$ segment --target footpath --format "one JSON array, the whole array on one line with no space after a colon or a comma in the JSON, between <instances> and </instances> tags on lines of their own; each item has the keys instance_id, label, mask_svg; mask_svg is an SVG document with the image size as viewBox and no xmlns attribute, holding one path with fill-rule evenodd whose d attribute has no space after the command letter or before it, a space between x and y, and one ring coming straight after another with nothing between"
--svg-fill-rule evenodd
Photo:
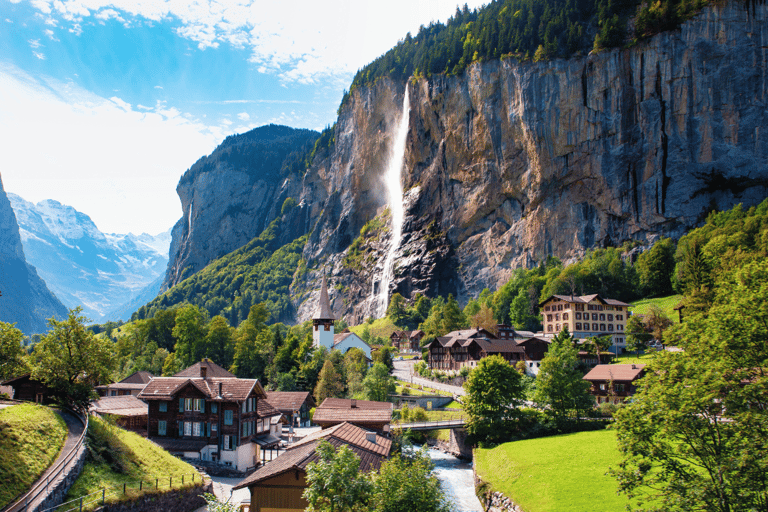
<instances>
[{"instance_id":1,"label":"footpath","mask_svg":"<svg viewBox=\"0 0 768 512\"><path fill-rule=\"evenodd\" d=\"M394 367L393 376L399 380L428 387L442 391L448 392L456 396L464 396L466 393L462 387L436 382L422 378L413 372L413 366L416 362L412 360L394 360Z\"/></svg>"}]
</instances>

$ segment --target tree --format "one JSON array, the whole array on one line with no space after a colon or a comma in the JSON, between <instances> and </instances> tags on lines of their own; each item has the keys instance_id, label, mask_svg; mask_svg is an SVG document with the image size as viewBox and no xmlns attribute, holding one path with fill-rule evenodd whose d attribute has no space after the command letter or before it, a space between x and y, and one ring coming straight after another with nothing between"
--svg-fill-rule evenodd
<instances>
[{"instance_id":1,"label":"tree","mask_svg":"<svg viewBox=\"0 0 768 512\"><path fill-rule=\"evenodd\" d=\"M625 334L626 332L626 349L632 351L636 351L645 350L653 336L646 331L646 327L644 323L641 315L633 315L628 318Z\"/></svg>"},{"instance_id":2,"label":"tree","mask_svg":"<svg viewBox=\"0 0 768 512\"><path fill-rule=\"evenodd\" d=\"M191 304L187 304L177 310L175 321L175 325L172 332L176 340L175 351L177 363L183 368L190 366L201 360L205 356L206 317L205 313L196 306Z\"/></svg>"},{"instance_id":3,"label":"tree","mask_svg":"<svg viewBox=\"0 0 768 512\"><path fill-rule=\"evenodd\" d=\"M520 374L499 355L493 355L480 360L477 367L473 369L464 385L468 397L463 401L464 409L468 416L467 431L475 440L483 442L496 442L503 441L513 427L513 423L519 416L518 407L523 404L524 392Z\"/></svg>"},{"instance_id":4,"label":"tree","mask_svg":"<svg viewBox=\"0 0 768 512\"><path fill-rule=\"evenodd\" d=\"M340 397L343 393L344 388L342 379L332 362L328 359L326 359L320 372L318 381L314 391L314 396L317 404L321 404L326 398L333 397Z\"/></svg>"},{"instance_id":5,"label":"tree","mask_svg":"<svg viewBox=\"0 0 768 512\"><path fill-rule=\"evenodd\" d=\"M374 478L370 502L370 510L377 512L449 512L451 508L439 481L433 472L434 466L424 449L410 456L395 455L388 461L382 464L379 475Z\"/></svg>"},{"instance_id":6,"label":"tree","mask_svg":"<svg viewBox=\"0 0 768 512\"><path fill-rule=\"evenodd\" d=\"M385 365L390 374L394 369L394 362L392 354L393 347L387 346L383 346L376 350L373 351L372 356L373 363L381 363Z\"/></svg>"},{"instance_id":7,"label":"tree","mask_svg":"<svg viewBox=\"0 0 768 512\"><path fill-rule=\"evenodd\" d=\"M495 318L492 309L486 304L481 304L477 313L471 317L471 327L477 327L485 329L495 335L498 335Z\"/></svg>"},{"instance_id":8,"label":"tree","mask_svg":"<svg viewBox=\"0 0 768 512\"><path fill-rule=\"evenodd\" d=\"M653 245L652 248L640 254L635 265L638 273L640 287L644 297L653 297L666 296L672 294L672 277L674 273L675 261L675 246L673 241L668 238L662 238Z\"/></svg>"},{"instance_id":9,"label":"tree","mask_svg":"<svg viewBox=\"0 0 768 512\"><path fill-rule=\"evenodd\" d=\"M392 296L386 314L395 325L399 327L405 327L409 322L406 306L406 302L402 295L396 292Z\"/></svg>"},{"instance_id":10,"label":"tree","mask_svg":"<svg viewBox=\"0 0 768 512\"><path fill-rule=\"evenodd\" d=\"M373 366L369 371L362 383L367 399L375 401L387 401L389 395L395 392L396 388L394 378L389 375L388 369L383 363L377 362Z\"/></svg>"},{"instance_id":11,"label":"tree","mask_svg":"<svg viewBox=\"0 0 768 512\"><path fill-rule=\"evenodd\" d=\"M240 324L235 333L235 343L233 361L230 371L240 378L263 378L268 364L273 358L273 337L266 327L266 322L269 317L269 312L264 302L251 306L247 319Z\"/></svg>"},{"instance_id":12,"label":"tree","mask_svg":"<svg viewBox=\"0 0 768 512\"><path fill-rule=\"evenodd\" d=\"M344 445L337 449L326 440L322 440L315 449L320 459L307 465L306 476L307 486L302 496L310 503L306 511L313 512L354 512L366 510L371 488L370 480L360 473L360 460L348 446Z\"/></svg>"},{"instance_id":13,"label":"tree","mask_svg":"<svg viewBox=\"0 0 768 512\"><path fill-rule=\"evenodd\" d=\"M23 347L24 336L21 330L17 329L15 325L0 321L0 381L21 375L27 373L28 367L26 360L26 353Z\"/></svg>"},{"instance_id":14,"label":"tree","mask_svg":"<svg viewBox=\"0 0 768 512\"><path fill-rule=\"evenodd\" d=\"M647 332L651 333L653 337L661 342L664 340L664 333L673 323L666 314L659 306L652 304L649 309L647 314L642 318Z\"/></svg>"},{"instance_id":15,"label":"tree","mask_svg":"<svg viewBox=\"0 0 768 512\"><path fill-rule=\"evenodd\" d=\"M67 319L61 322L53 318L49 320L51 329L36 346L31 356L32 364L32 378L40 381L50 388L54 397L59 403L86 411L91 399L95 394L94 386L106 382L111 382L111 374L115 366L110 340L97 337L83 325L89 320L79 314L82 308L78 307L69 311Z\"/></svg>"},{"instance_id":16,"label":"tree","mask_svg":"<svg viewBox=\"0 0 768 512\"><path fill-rule=\"evenodd\" d=\"M573 343L572 338L566 327L554 337L542 362L536 381L535 401L547 409L557 422L562 422L572 412L577 413L591 408L592 402L588 394L589 382L583 380L583 375L578 369L578 350Z\"/></svg>"},{"instance_id":17,"label":"tree","mask_svg":"<svg viewBox=\"0 0 768 512\"><path fill-rule=\"evenodd\" d=\"M704 510L722 512L749 510L766 510L768 502L768 408L768 279L768 261L762 259L745 264L722 277L717 284L715 302L707 314L696 313L688 316L683 324L673 328L683 352L660 352L646 370L632 401L616 413L616 429L622 461L611 473L619 480L619 489L630 497L654 499L656 508L666 510Z\"/></svg>"},{"instance_id":18,"label":"tree","mask_svg":"<svg viewBox=\"0 0 768 512\"><path fill-rule=\"evenodd\" d=\"M209 322L205 342L205 356L209 358L222 367L227 368L232 365L234 348L233 343L233 330L229 325L228 321L223 316L217 315Z\"/></svg>"},{"instance_id":19,"label":"tree","mask_svg":"<svg viewBox=\"0 0 768 512\"><path fill-rule=\"evenodd\" d=\"M363 398L364 389L362 383L368 368L367 359L364 352L356 347L352 347L344 356L344 364L347 381L347 394L349 398Z\"/></svg>"}]
</instances>

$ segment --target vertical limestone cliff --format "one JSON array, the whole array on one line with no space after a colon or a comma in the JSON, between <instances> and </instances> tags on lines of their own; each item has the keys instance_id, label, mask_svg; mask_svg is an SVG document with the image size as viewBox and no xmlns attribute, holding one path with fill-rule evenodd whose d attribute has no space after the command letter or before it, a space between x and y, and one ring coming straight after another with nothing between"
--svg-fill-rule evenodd
<instances>
[{"instance_id":1,"label":"vertical limestone cliff","mask_svg":"<svg viewBox=\"0 0 768 512\"><path fill-rule=\"evenodd\" d=\"M590 248L615 244L631 239L650 241L661 235L677 237L702 222L710 210L757 203L768 195L768 5L753 5L748 11L740 1L712 5L677 30L659 35L629 48L552 62L520 63L512 59L474 64L461 76L439 76L416 80L411 89L410 125L403 176L406 216L392 289L409 296L416 292L473 295L485 287L496 288L508 278L513 268L533 265L550 255L566 259L578 257ZM381 263L389 241L386 228L367 240L363 261L351 265L346 252L366 221L385 214L386 200L380 180L406 85L380 79L373 87L355 89L339 114L334 151L312 167L304 179L301 196L316 223L303 254L312 268L325 268L332 274L334 309L354 323L372 313L372 290L380 285ZM300 321L314 313L319 271L294 284Z\"/></svg>"},{"instance_id":2,"label":"vertical limestone cliff","mask_svg":"<svg viewBox=\"0 0 768 512\"><path fill-rule=\"evenodd\" d=\"M47 319L54 317L61 319L66 317L68 309L50 292L45 283L38 275L35 268L27 263L24 255L19 228L15 215L5 191L0 176L0 294L0 321L17 324L15 326L27 335L46 332L48 328Z\"/></svg>"}]
</instances>

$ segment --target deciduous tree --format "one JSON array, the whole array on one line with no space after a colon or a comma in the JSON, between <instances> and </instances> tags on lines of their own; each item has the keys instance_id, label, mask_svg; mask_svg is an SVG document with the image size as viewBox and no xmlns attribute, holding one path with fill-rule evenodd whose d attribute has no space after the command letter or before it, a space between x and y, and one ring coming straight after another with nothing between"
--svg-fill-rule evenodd
<instances>
[{"instance_id":1,"label":"deciduous tree","mask_svg":"<svg viewBox=\"0 0 768 512\"><path fill-rule=\"evenodd\" d=\"M387 368L383 363L377 362L373 366L368 372L362 384L365 391L366 396L368 400L381 401L387 401L388 395L395 392L396 387L394 382L394 378L390 376Z\"/></svg>"},{"instance_id":2,"label":"deciduous tree","mask_svg":"<svg viewBox=\"0 0 768 512\"><path fill-rule=\"evenodd\" d=\"M26 353L22 345L24 337L22 331L16 328L15 324L11 324L4 322L0 322L0 380L4 380L24 374L28 371L28 366L26 360Z\"/></svg>"},{"instance_id":3,"label":"deciduous tree","mask_svg":"<svg viewBox=\"0 0 768 512\"><path fill-rule=\"evenodd\" d=\"M434 466L424 449L410 456L396 455L382 465L379 474L374 477L369 508L375 512L449 512L451 508L439 481L433 472Z\"/></svg>"},{"instance_id":4,"label":"deciduous tree","mask_svg":"<svg viewBox=\"0 0 768 512\"><path fill-rule=\"evenodd\" d=\"M366 511L371 489L370 479L360 472L360 460L348 446L344 445L337 449L327 441L322 440L316 449L319 460L308 465L306 469L307 486L303 495L310 505L306 510L310 512L349 512Z\"/></svg>"},{"instance_id":5,"label":"deciduous tree","mask_svg":"<svg viewBox=\"0 0 768 512\"><path fill-rule=\"evenodd\" d=\"M320 404L327 398L332 397L341 397L344 389L344 385L341 377L331 361L326 359L320 372L318 381L314 391L314 396L317 403Z\"/></svg>"}]
</instances>

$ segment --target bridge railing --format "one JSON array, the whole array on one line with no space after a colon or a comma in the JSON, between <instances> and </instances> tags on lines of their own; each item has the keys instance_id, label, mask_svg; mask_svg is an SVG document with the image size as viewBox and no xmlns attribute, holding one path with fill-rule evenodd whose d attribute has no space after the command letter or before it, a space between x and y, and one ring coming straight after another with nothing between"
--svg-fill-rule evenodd
<instances>
[{"instance_id":1,"label":"bridge railing","mask_svg":"<svg viewBox=\"0 0 768 512\"><path fill-rule=\"evenodd\" d=\"M414 430L436 430L450 428L458 428L463 427L466 423L466 417L461 417L448 420L443 420L420 422L413 422L393 424L392 427L405 430L409 429Z\"/></svg>"}]
</instances>

